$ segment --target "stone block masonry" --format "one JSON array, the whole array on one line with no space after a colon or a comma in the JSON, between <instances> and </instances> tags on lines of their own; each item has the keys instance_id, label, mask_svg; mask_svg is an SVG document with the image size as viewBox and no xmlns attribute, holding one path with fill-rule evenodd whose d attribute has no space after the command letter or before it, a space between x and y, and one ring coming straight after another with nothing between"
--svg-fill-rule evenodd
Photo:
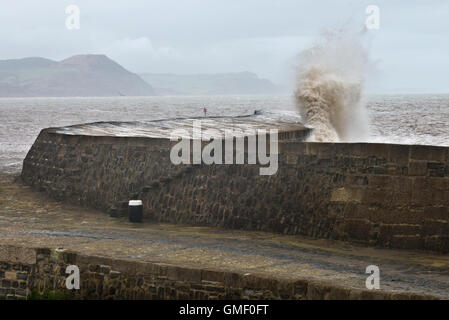
<instances>
[{"instance_id":1,"label":"stone block masonry","mask_svg":"<svg viewBox=\"0 0 449 320\"><path fill-rule=\"evenodd\" d=\"M354 241L368 245L395 248L430 250L449 253L449 148L428 146L357 143L314 143L281 141L279 147L279 170L274 176L259 176L259 165L173 165L169 160L170 149L174 142L161 138L70 135L46 128L40 134L24 161L22 178L25 183L45 192L55 198L119 214L128 200L138 198L143 201L145 220L239 229L268 231L286 234Z\"/></svg>"},{"instance_id":2,"label":"stone block masonry","mask_svg":"<svg viewBox=\"0 0 449 320\"><path fill-rule=\"evenodd\" d=\"M323 282L304 279L279 279L233 272L209 270L198 268L191 268L159 263L140 262L85 255L70 251L53 250L48 248L32 248L0 245L0 299L14 300L19 299L150 299L154 300L173 299L249 299L254 300L265 299L434 299L439 297L428 295L411 293L359 290ZM80 290L68 290L65 284L67 275L65 271L68 265L77 265L80 271ZM2 250L9 255L1 254Z\"/></svg>"}]
</instances>

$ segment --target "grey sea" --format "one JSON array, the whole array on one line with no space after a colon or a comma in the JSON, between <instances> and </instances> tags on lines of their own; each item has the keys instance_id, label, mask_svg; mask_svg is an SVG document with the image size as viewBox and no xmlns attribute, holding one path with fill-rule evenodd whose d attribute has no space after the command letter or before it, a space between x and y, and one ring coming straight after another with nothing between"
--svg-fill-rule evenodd
<instances>
[{"instance_id":1,"label":"grey sea","mask_svg":"<svg viewBox=\"0 0 449 320\"><path fill-rule=\"evenodd\" d=\"M300 119L292 97L288 96L179 96L175 97L147 97L73 98L0 98L0 172L12 172L20 170L24 157L42 128L100 121L116 121L153 120L180 117L197 117L203 115L203 108L207 107L207 116L230 116L250 114L257 110L275 113L280 113L284 116ZM360 141L449 146L449 95L389 95L385 96L369 96L367 108L370 121L369 136Z\"/></svg>"}]
</instances>

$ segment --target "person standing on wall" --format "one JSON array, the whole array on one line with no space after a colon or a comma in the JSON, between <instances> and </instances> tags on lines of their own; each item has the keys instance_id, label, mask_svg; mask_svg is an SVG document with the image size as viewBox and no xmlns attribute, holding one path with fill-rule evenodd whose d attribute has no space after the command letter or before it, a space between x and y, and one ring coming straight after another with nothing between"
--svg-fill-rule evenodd
<instances>
[{"instance_id":1,"label":"person standing on wall","mask_svg":"<svg viewBox=\"0 0 449 320\"><path fill-rule=\"evenodd\" d=\"M207 115L207 110L205 106L203 110L204 114L204 117L208 116Z\"/></svg>"}]
</instances>

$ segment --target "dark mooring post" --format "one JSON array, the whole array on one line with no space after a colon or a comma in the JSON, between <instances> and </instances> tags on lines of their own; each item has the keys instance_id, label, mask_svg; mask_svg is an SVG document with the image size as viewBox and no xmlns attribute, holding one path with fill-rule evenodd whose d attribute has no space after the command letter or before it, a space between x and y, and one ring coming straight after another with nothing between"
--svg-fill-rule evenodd
<instances>
[{"instance_id":1,"label":"dark mooring post","mask_svg":"<svg viewBox=\"0 0 449 320\"><path fill-rule=\"evenodd\" d=\"M139 223L143 221L143 208L142 201L140 200L130 200L128 205L128 209L129 219L130 222Z\"/></svg>"}]
</instances>

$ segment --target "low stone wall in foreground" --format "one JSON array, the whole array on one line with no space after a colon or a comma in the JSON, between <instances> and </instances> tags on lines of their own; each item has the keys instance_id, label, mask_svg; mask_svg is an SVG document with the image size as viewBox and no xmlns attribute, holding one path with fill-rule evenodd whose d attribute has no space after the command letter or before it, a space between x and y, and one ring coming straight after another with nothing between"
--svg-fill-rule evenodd
<instances>
[{"instance_id":1,"label":"low stone wall in foreground","mask_svg":"<svg viewBox=\"0 0 449 320\"><path fill-rule=\"evenodd\" d=\"M430 299L435 297L410 293L373 291L346 288L331 284L308 280L286 280L229 272L183 267L158 263L147 263L84 255L75 252L54 250L47 248L31 248L0 245L0 299L160 299L296 299ZM69 265L76 265L80 272L80 290L66 289L66 280L69 275L64 272Z\"/></svg>"}]
</instances>

